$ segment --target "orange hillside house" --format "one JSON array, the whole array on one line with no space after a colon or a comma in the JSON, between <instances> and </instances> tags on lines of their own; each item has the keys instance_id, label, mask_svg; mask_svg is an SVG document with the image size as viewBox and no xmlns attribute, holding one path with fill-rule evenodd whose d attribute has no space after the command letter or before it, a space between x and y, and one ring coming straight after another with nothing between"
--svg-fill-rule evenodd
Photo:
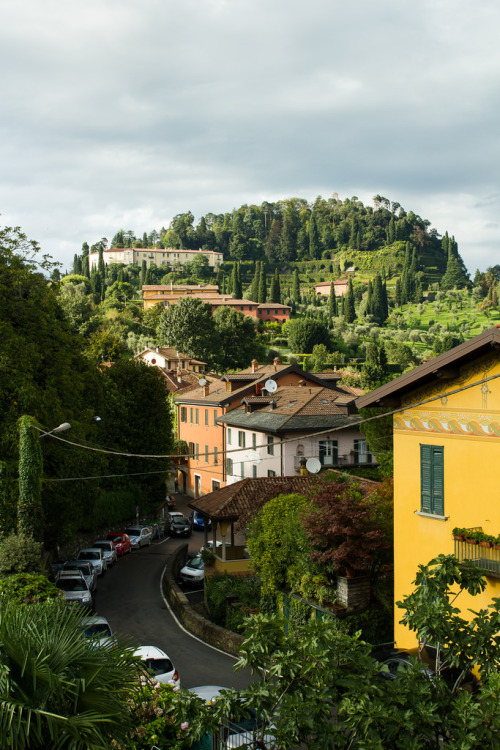
<instances>
[{"instance_id":1,"label":"orange hillside house","mask_svg":"<svg viewBox=\"0 0 500 750\"><path fill-rule=\"evenodd\" d=\"M226 464L225 426L217 423L218 419L239 406L244 398L250 395L263 396L267 394L265 387L266 381L272 380L279 386L305 386L321 388L326 385L325 381L306 373L295 365L282 364L277 357L272 365L259 365L255 359L250 367L237 373L225 375L218 381L209 383L202 380L200 384L187 389L174 397L177 419L178 439L187 442L189 456L187 460L180 459L178 466L178 481L181 491L195 498L226 486Z\"/></svg>"},{"instance_id":2,"label":"orange hillside house","mask_svg":"<svg viewBox=\"0 0 500 750\"><path fill-rule=\"evenodd\" d=\"M462 592L453 604L461 609L462 618L471 619L469 609L485 608L500 592L500 549L495 549L494 542L500 535L500 505L498 501L495 470L500 458L500 328L492 328L371 392L356 399L357 408L381 406L383 411L393 411L394 439L394 602L411 593L419 564L425 564L440 554L453 554L460 560L470 559L484 571L487 583L485 591L474 598ZM415 645L415 635L399 624L402 611L395 607L395 639L398 647L407 648ZM462 539L453 537L455 528L467 530ZM487 537L481 543L473 537L480 531Z\"/></svg>"}]
</instances>

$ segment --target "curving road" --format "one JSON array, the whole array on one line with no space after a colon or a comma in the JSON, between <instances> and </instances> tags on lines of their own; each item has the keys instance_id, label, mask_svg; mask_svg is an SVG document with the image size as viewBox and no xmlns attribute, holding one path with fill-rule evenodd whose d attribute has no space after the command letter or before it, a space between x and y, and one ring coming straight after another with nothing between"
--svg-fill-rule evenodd
<instances>
[{"instance_id":1,"label":"curving road","mask_svg":"<svg viewBox=\"0 0 500 750\"><path fill-rule=\"evenodd\" d=\"M140 645L155 645L165 650L178 670L183 687L193 687L198 685L213 684L240 689L247 687L251 680L249 671L234 672L234 658L212 649L189 634L178 625L163 600L160 588L161 575L174 550L186 540L165 539L127 555L122 559L99 580L96 601L96 612L106 617L115 631L131 638ZM195 533L190 540L190 553L202 545L203 534Z\"/></svg>"}]
</instances>

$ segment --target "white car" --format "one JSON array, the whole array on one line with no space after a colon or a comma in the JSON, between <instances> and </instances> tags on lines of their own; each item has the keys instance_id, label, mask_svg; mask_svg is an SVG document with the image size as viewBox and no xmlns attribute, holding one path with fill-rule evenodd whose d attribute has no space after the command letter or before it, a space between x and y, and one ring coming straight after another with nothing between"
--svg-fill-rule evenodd
<instances>
[{"instance_id":1,"label":"white car","mask_svg":"<svg viewBox=\"0 0 500 750\"><path fill-rule=\"evenodd\" d=\"M178 673L167 654L159 648L154 646L141 646L134 654L140 657L144 665L146 671L156 682L165 683L173 682L175 686L180 687L180 681Z\"/></svg>"},{"instance_id":2,"label":"white car","mask_svg":"<svg viewBox=\"0 0 500 750\"><path fill-rule=\"evenodd\" d=\"M149 546L152 541L152 529L148 526L136 525L138 526L131 526L125 529L125 533L129 536L131 543L133 549L138 549L143 546Z\"/></svg>"},{"instance_id":3,"label":"white car","mask_svg":"<svg viewBox=\"0 0 500 750\"><path fill-rule=\"evenodd\" d=\"M204 563L202 557L198 554L187 562L185 566L179 571L179 578L180 582L190 584L203 584L204 580Z\"/></svg>"},{"instance_id":4,"label":"white car","mask_svg":"<svg viewBox=\"0 0 500 750\"><path fill-rule=\"evenodd\" d=\"M82 619L81 624L84 636L95 643L95 645L100 646L116 645L116 638L109 623L105 617L94 615Z\"/></svg>"},{"instance_id":5,"label":"white car","mask_svg":"<svg viewBox=\"0 0 500 750\"><path fill-rule=\"evenodd\" d=\"M246 718L242 718L237 721L230 719L226 719L216 738L218 742L217 747L224 748L224 750L234 750L241 748L253 747L256 740L260 739L260 735L262 724L258 719L255 713L252 709L248 709ZM203 700L208 706L214 703L222 690L227 689L222 687L213 685L208 685L189 688L189 691L194 693ZM272 734L265 734L263 739L266 747L271 749L278 747Z\"/></svg>"}]
</instances>

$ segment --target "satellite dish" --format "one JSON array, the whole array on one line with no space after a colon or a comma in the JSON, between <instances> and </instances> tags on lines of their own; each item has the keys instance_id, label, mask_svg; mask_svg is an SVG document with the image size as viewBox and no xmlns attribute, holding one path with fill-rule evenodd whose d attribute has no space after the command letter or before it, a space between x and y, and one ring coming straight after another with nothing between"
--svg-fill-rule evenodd
<instances>
[{"instance_id":1,"label":"satellite dish","mask_svg":"<svg viewBox=\"0 0 500 750\"><path fill-rule=\"evenodd\" d=\"M263 460L262 459L260 455L257 451L253 450L250 450L247 455L248 457L248 461L255 463L259 463Z\"/></svg>"},{"instance_id":2,"label":"satellite dish","mask_svg":"<svg viewBox=\"0 0 500 750\"><path fill-rule=\"evenodd\" d=\"M310 473L314 474L319 472L321 468L321 462L316 458L313 457L308 459L306 463L306 467L309 472Z\"/></svg>"},{"instance_id":3,"label":"satellite dish","mask_svg":"<svg viewBox=\"0 0 500 750\"><path fill-rule=\"evenodd\" d=\"M265 383L265 387L266 389L269 393L273 393L277 390L278 386L276 382L272 379L268 379Z\"/></svg>"},{"instance_id":4,"label":"satellite dish","mask_svg":"<svg viewBox=\"0 0 500 750\"><path fill-rule=\"evenodd\" d=\"M199 381L199 385L203 387L207 382L205 378L201 378Z\"/></svg>"}]
</instances>

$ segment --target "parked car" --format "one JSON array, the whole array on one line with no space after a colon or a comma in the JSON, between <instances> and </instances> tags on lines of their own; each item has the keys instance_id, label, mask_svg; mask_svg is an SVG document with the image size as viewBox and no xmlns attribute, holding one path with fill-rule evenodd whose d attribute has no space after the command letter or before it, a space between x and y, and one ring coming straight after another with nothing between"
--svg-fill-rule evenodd
<instances>
[{"instance_id":1,"label":"parked car","mask_svg":"<svg viewBox=\"0 0 500 750\"><path fill-rule=\"evenodd\" d=\"M191 526L188 519L181 515L172 519L169 526L170 530L170 534L173 536L182 536L187 537L191 536Z\"/></svg>"},{"instance_id":2,"label":"parked car","mask_svg":"<svg viewBox=\"0 0 500 750\"><path fill-rule=\"evenodd\" d=\"M97 575L103 575L106 570L106 564L103 551L101 548L86 548L79 551L77 558L79 560L84 560L91 563Z\"/></svg>"},{"instance_id":3,"label":"parked car","mask_svg":"<svg viewBox=\"0 0 500 750\"><path fill-rule=\"evenodd\" d=\"M148 526L131 526L125 529L125 533L129 536L132 547L132 549L138 549L143 546L149 546L152 541L152 529Z\"/></svg>"},{"instance_id":4,"label":"parked car","mask_svg":"<svg viewBox=\"0 0 500 750\"><path fill-rule=\"evenodd\" d=\"M430 679L434 679L436 675L436 669L437 649L430 646L424 646L419 653L418 647L405 650L395 648L387 651L376 651L371 654L379 662L388 668L380 673L380 678L388 680L396 680L401 671L410 668L412 660L418 661L425 675ZM461 673L460 667L448 667L441 670L441 675L450 688L454 686ZM468 672L460 686L470 692L475 692L477 687L477 678L472 674Z\"/></svg>"},{"instance_id":5,"label":"parked car","mask_svg":"<svg viewBox=\"0 0 500 750\"><path fill-rule=\"evenodd\" d=\"M107 567L110 567L116 563L118 557L116 548L113 541L109 540L99 540L94 542L92 546L102 548Z\"/></svg>"},{"instance_id":6,"label":"parked car","mask_svg":"<svg viewBox=\"0 0 500 750\"><path fill-rule=\"evenodd\" d=\"M62 571L67 571L78 570L82 573L91 593L94 594L97 588L97 575L90 562L81 560L70 560L63 564Z\"/></svg>"},{"instance_id":7,"label":"parked car","mask_svg":"<svg viewBox=\"0 0 500 750\"><path fill-rule=\"evenodd\" d=\"M193 529L200 530L205 530L205 518L206 520L206 527L209 531L211 528L211 520L202 515L200 512L195 510L190 516L190 521Z\"/></svg>"},{"instance_id":8,"label":"parked car","mask_svg":"<svg viewBox=\"0 0 500 750\"><path fill-rule=\"evenodd\" d=\"M51 566L52 576L55 580L55 577L60 570L62 570L65 564L68 560L70 558L60 558L55 560L51 563Z\"/></svg>"},{"instance_id":9,"label":"parked car","mask_svg":"<svg viewBox=\"0 0 500 750\"><path fill-rule=\"evenodd\" d=\"M106 540L114 543L118 557L120 557L126 554L131 552L131 542L128 534L119 532L120 533L111 532L106 535Z\"/></svg>"},{"instance_id":10,"label":"parked car","mask_svg":"<svg viewBox=\"0 0 500 750\"><path fill-rule=\"evenodd\" d=\"M173 682L176 686L180 686L180 682L178 673L167 654L158 647L150 646L141 646L134 654L140 657L144 664L146 672L156 681L162 683Z\"/></svg>"},{"instance_id":11,"label":"parked car","mask_svg":"<svg viewBox=\"0 0 500 750\"><path fill-rule=\"evenodd\" d=\"M187 562L185 566L179 571L179 579L182 583L193 584L203 584L204 578L204 563L200 554L198 554Z\"/></svg>"},{"instance_id":12,"label":"parked car","mask_svg":"<svg viewBox=\"0 0 500 750\"><path fill-rule=\"evenodd\" d=\"M116 638L109 623L105 617L94 615L82 619L81 624L83 635L87 638L95 642L95 645L100 646L104 646L116 643Z\"/></svg>"},{"instance_id":13,"label":"parked car","mask_svg":"<svg viewBox=\"0 0 500 750\"><path fill-rule=\"evenodd\" d=\"M233 750L256 746L256 741L261 739L260 735L262 722L253 709L246 709L244 718L227 717L214 738L205 734L203 746L209 747L216 746L224 750ZM212 705L222 690L228 689L214 685L205 685L187 689L202 699L208 705ZM263 738L265 746L271 750L278 747L273 735L265 734Z\"/></svg>"},{"instance_id":14,"label":"parked car","mask_svg":"<svg viewBox=\"0 0 500 750\"><path fill-rule=\"evenodd\" d=\"M74 570L72 571L59 571L56 577L55 584L63 592L64 597L68 603L77 603L83 607L89 608L93 608L93 600L92 595L81 571Z\"/></svg>"}]
</instances>

